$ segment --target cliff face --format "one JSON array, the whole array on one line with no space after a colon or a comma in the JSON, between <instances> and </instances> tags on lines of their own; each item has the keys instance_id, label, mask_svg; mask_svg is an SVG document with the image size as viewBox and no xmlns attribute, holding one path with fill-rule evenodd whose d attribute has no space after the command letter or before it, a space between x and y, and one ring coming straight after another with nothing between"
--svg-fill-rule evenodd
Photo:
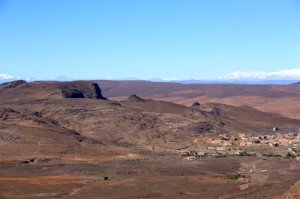
<instances>
[{"instance_id":1,"label":"cliff face","mask_svg":"<svg viewBox=\"0 0 300 199\"><path fill-rule=\"evenodd\" d=\"M102 96L102 93L100 88L97 83L85 82L81 81L78 81L74 82L63 82L59 88L64 98L91 98L102 99L106 99L106 98Z\"/></svg>"},{"instance_id":2,"label":"cliff face","mask_svg":"<svg viewBox=\"0 0 300 199\"><path fill-rule=\"evenodd\" d=\"M23 80L16 81L0 84L0 93L6 93L12 95L16 95L17 93L20 97L25 98L34 98L38 99L42 97L42 98L46 98L50 96L54 96L66 98L87 98L102 99L106 99L102 94L101 90L98 84L96 83L85 81L61 82L34 82L28 83Z\"/></svg>"}]
</instances>

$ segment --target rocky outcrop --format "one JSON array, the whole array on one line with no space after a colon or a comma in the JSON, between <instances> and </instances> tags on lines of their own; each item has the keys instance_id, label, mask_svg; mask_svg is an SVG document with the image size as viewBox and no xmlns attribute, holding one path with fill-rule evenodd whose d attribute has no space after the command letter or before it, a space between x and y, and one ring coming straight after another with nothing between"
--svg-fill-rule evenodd
<instances>
[{"instance_id":1,"label":"rocky outcrop","mask_svg":"<svg viewBox=\"0 0 300 199\"><path fill-rule=\"evenodd\" d=\"M78 81L74 82L62 82L59 88L64 98L92 98L101 99L105 99L107 98L103 97L101 90L97 83L85 82L81 81Z\"/></svg>"},{"instance_id":2,"label":"rocky outcrop","mask_svg":"<svg viewBox=\"0 0 300 199\"><path fill-rule=\"evenodd\" d=\"M136 95L132 95L128 97L127 101L134 102L145 102L145 100Z\"/></svg>"},{"instance_id":3,"label":"rocky outcrop","mask_svg":"<svg viewBox=\"0 0 300 199\"><path fill-rule=\"evenodd\" d=\"M191 105L194 106L200 106L200 103L199 102L195 102Z\"/></svg>"},{"instance_id":4,"label":"rocky outcrop","mask_svg":"<svg viewBox=\"0 0 300 199\"><path fill-rule=\"evenodd\" d=\"M4 92L8 90L15 89L24 88L28 86L27 82L23 80L18 80L10 82L0 84L0 93L3 92Z\"/></svg>"}]
</instances>

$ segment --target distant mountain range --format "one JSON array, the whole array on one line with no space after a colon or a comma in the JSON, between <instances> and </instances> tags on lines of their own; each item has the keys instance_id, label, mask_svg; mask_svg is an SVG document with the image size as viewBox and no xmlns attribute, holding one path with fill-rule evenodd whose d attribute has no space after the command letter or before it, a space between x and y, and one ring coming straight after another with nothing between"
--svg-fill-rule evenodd
<instances>
[{"instance_id":1,"label":"distant mountain range","mask_svg":"<svg viewBox=\"0 0 300 199\"><path fill-rule=\"evenodd\" d=\"M226 83L235 84L270 84L281 85L295 83L299 81L300 81L300 80L248 80L234 79L230 79L226 80L222 79L223 80L172 80L167 82L172 82L186 84L228 84Z\"/></svg>"},{"instance_id":2,"label":"distant mountain range","mask_svg":"<svg viewBox=\"0 0 300 199\"><path fill-rule=\"evenodd\" d=\"M184 80L164 79L156 78L151 79L131 78L116 79L100 78L96 78L99 80L126 80L141 81L162 82L169 82L185 84L229 84L227 83L234 84L268 84L281 85L295 83L300 81L300 79L226 79L204 80L198 80L194 79ZM0 83L9 82L11 81L23 79L29 82L38 81L70 81L79 80L79 79L69 78L63 76L47 78L24 77L23 78L19 77L15 77L10 75L4 74L0 74ZM89 80L87 79L80 79L81 80Z\"/></svg>"}]
</instances>

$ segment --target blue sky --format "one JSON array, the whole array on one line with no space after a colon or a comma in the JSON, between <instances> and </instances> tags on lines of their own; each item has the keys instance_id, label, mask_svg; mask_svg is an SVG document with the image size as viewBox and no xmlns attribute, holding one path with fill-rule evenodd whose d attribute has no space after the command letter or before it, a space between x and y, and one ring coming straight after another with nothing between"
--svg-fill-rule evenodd
<instances>
[{"instance_id":1,"label":"blue sky","mask_svg":"<svg viewBox=\"0 0 300 199\"><path fill-rule=\"evenodd\" d=\"M92 79L111 78L115 79L134 78L148 79L152 78L181 79L216 79L236 71L253 71L274 72L283 70L300 68L300 0L79 0L0 0L0 74L7 74L11 76L45 78L61 76L80 79Z\"/></svg>"}]
</instances>

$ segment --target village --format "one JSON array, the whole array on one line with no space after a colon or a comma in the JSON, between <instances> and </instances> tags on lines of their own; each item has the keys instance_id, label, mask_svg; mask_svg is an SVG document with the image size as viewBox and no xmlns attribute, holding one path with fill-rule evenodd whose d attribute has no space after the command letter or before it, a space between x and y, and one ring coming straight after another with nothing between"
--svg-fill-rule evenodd
<instances>
[{"instance_id":1,"label":"village","mask_svg":"<svg viewBox=\"0 0 300 199\"><path fill-rule=\"evenodd\" d=\"M213 157L215 158L231 156L264 156L281 158L295 158L300 161L300 133L288 133L286 134L277 132L272 135L268 134L256 135L240 133L236 135L220 134L216 137L204 136L204 135L192 141L190 147L182 148L177 150L177 152L182 153L182 158L185 160L194 160L198 158L205 157ZM274 127L272 131L278 131L278 127Z\"/></svg>"}]
</instances>

